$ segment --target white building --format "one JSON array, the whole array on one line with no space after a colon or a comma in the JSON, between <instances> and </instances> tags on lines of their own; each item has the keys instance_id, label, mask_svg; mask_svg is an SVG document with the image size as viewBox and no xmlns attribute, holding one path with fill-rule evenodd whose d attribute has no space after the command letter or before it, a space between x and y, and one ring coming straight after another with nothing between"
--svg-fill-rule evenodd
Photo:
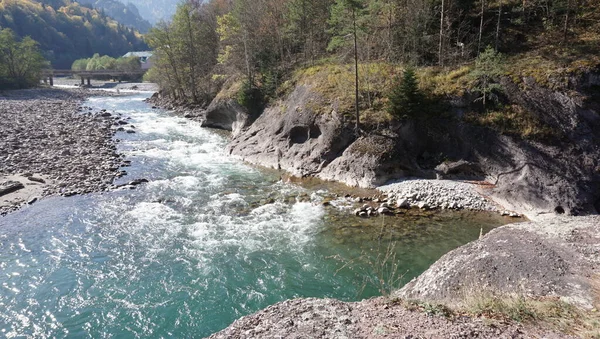
<instances>
[{"instance_id":1,"label":"white building","mask_svg":"<svg viewBox=\"0 0 600 339\"><path fill-rule=\"evenodd\" d=\"M135 56L139 58L140 60L142 70L145 70L150 69L153 63L152 59L153 53L152 51L141 51L139 52L129 52L122 57L130 57Z\"/></svg>"}]
</instances>

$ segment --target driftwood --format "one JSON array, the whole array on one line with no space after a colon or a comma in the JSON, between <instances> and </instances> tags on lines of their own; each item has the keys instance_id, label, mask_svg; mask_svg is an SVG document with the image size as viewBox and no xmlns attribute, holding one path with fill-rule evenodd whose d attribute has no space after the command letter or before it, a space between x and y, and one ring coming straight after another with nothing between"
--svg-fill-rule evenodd
<instances>
[{"instance_id":1,"label":"driftwood","mask_svg":"<svg viewBox=\"0 0 600 339\"><path fill-rule=\"evenodd\" d=\"M5 195L16 191L24 188L24 186L22 183L15 181L7 181L5 182L1 182L0 185L0 196L4 196Z\"/></svg>"}]
</instances>

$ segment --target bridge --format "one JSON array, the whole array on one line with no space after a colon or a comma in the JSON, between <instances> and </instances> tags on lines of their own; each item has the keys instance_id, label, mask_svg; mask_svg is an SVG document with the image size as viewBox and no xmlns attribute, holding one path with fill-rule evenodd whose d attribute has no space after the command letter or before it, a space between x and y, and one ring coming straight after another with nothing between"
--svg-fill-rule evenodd
<instances>
[{"instance_id":1,"label":"bridge","mask_svg":"<svg viewBox=\"0 0 600 339\"><path fill-rule=\"evenodd\" d=\"M135 71L105 70L98 70L90 71L84 70L80 71L76 70L45 70L42 74L42 78L45 84L49 82L50 86L53 86L53 78L56 76L79 76L81 79L81 85L85 85L84 80L87 79L87 84L91 86L91 78L98 76L108 76L112 77L131 76L140 76L144 74L147 70L140 69Z\"/></svg>"}]
</instances>

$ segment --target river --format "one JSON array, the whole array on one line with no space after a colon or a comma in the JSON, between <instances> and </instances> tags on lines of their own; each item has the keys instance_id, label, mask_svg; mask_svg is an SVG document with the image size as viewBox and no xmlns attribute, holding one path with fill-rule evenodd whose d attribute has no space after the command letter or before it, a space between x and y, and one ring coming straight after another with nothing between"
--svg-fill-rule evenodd
<instances>
[{"instance_id":1,"label":"river","mask_svg":"<svg viewBox=\"0 0 600 339\"><path fill-rule=\"evenodd\" d=\"M119 149L132 163L121 182L145 177L150 181L134 190L120 190L70 197L52 197L0 219L0 337L15 338L176 338L203 337L222 329L238 318L285 299L301 297L330 297L351 301L377 295L390 288L378 283L380 275L387 281L398 279L398 286L419 274L446 252L476 238L503 222L498 217L475 213L441 212L402 218L383 217L365 220L349 215L346 200L340 198L327 207L320 201L331 193L325 184L318 186L282 182L278 173L253 167L230 157L224 151L228 139L223 134L203 128L197 123L151 107L143 101L148 93L138 93L130 96L90 98L84 105L119 112L130 118L137 134L118 133ZM393 260L382 260L387 252Z\"/></svg>"}]
</instances>

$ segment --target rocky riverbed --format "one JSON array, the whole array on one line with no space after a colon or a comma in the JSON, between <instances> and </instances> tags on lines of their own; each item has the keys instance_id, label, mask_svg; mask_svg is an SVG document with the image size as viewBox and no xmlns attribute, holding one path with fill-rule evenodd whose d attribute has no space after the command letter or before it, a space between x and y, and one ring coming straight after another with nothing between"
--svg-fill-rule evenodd
<instances>
[{"instance_id":1,"label":"rocky riverbed","mask_svg":"<svg viewBox=\"0 0 600 339\"><path fill-rule=\"evenodd\" d=\"M0 183L9 181L20 183L22 187L0 196L0 214L5 214L25 204L34 202L41 197L58 194L66 196L110 189L115 178L125 174L118 168L128 165L116 151L114 132L119 129L134 130L129 124L118 115L104 111L94 111L90 108L81 106L82 101L87 97L93 95L110 95L109 93L93 92L81 90L32 89L28 90L0 92L0 160Z\"/></svg>"}]
</instances>

